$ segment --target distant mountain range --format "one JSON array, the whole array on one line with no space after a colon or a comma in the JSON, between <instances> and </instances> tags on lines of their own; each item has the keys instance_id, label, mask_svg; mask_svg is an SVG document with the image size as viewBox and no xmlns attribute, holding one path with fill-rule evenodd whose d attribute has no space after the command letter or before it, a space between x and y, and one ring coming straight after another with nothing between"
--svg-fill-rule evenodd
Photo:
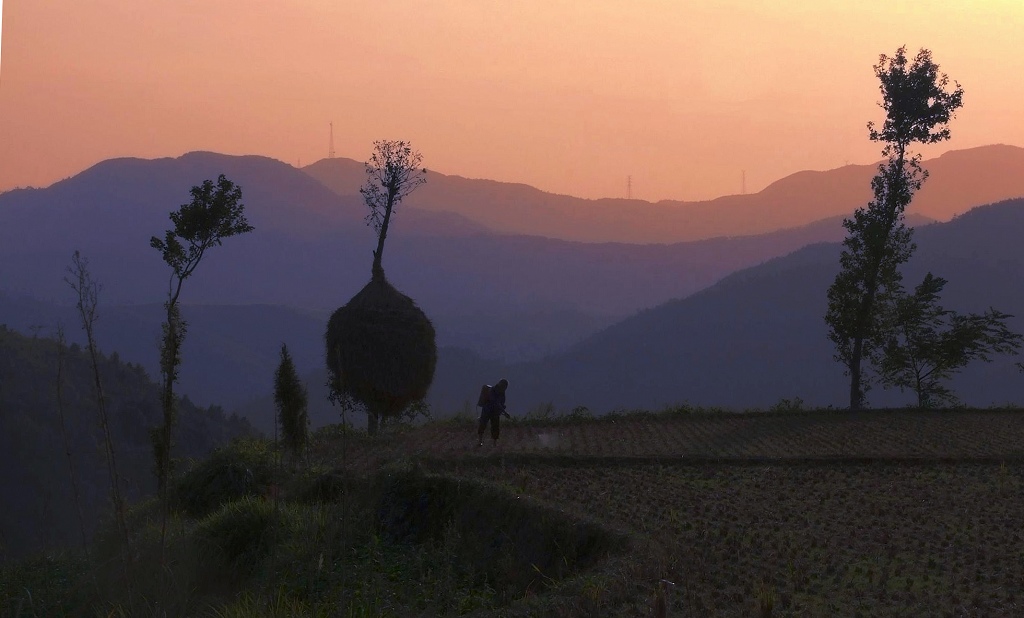
<instances>
[{"instance_id":1,"label":"distant mountain range","mask_svg":"<svg viewBox=\"0 0 1024 618\"><path fill-rule=\"evenodd\" d=\"M480 384L509 378L508 404L516 416L550 405L564 414L579 405L599 414L618 409L655 409L680 404L733 409L766 409L784 400L800 399L808 406L846 407L849 384L827 338L825 325L826 291L838 270L839 243L819 243L733 274L705 290L638 313L591 336L566 351L537 361L508 364L486 359L464 349L444 349L440 353L434 384L428 397L436 413L443 416L460 411L474 413L475 393ZM948 223L923 226L914 233L918 248L907 269L905 283L911 289L928 270L949 280L940 304L953 310L981 312L992 306L1015 315L1009 324L1024 333L1024 213L1024 198L977 208ZM1013 364L1020 358L1002 357L991 364L976 363L950 382L962 400L973 407L1024 402L1024 377ZM313 423L338 422L338 411L326 403L326 371L319 369L307 375ZM875 388L867 394L872 406L903 406L917 402L913 394ZM268 426L273 416L272 400L263 395L242 407L257 426Z\"/></svg>"},{"instance_id":2,"label":"distant mountain range","mask_svg":"<svg viewBox=\"0 0 1024 618\"><path fill-rule=\"evenodd\" d=\"M321 315L347 301L367 281L374 233L364 223L365 208L356 196L338 196L305 173L272 159L194 153L174 159L107 161L45 189L14 190L0 195L0 291L65 304L70 293L62 279L72 251L80 249L91 262L94 276L103 284L102 302L107 305L160 304L166 293L168 270L148 241L171 225L166 215L187 199L189 187L223 172L243 188L248 217L256 231L213 249L184 290L185 303L229 305L253 304L289 306ZM793 250L811 242L838 238L843 235L837 218L760 236L711 239L692 243L661 244L583 243L531 236L497 235L459 214L404 207L397 213L384 266L398 288L415 298L435 321L442 344L465 347L488 356L517 360L552 353L633 312L704 288L732 271Z\"/></svg>"},{"instance_id":3,"label":"distant mountain range","mask_svg":"<svg viewBox=\"0 0 1024 618\"><path fill-rule=\"evenodd\" d=\"M181 388L199 403L220 403L233 408L268 390L281 342L288 343L301 373L309 374L322 366L322 331L329 311L348 300L368 279L373 233L364 223L365 208L356 195L338 195L305 172L267 158L194 153L174 159L108 161L46 189L18 190L0 194L0 321L25 332L37 325L46 334L59 321L74 325L69 288L61 281L72 251L79 248L92 262L93 275L102 283L100 345L146 367L155 376L161 303L166 293L168 270L147 242L169 226L167 214L187 199L190 186L223 173L243 187L247 215L257 231L213 249L183 292L185 318L190 323ZM463 385L492 379L494 373L507 371L530 389L519 391L533 402L581 400L569 367L580 364L599 339L582 340L607 327L598 338L641 319L669 299L683 299L732 273L817 242L839 240L843 235L839 216L757 236L736 236L669 244L588 243L523 235L496 234L467 215L424 207L411 200L397 214L384 265L391 280L422 306L435 323L442 351L433 398L442 410L461 406L468 398ZM529 361L544 357L552 368L540 370L557 384L535 377ZM1021 149L995 147L964 152L972 162L979 153L1015 153ZM957 152L938 158L928 186L939 182L938 161L957 160ZM615 392L635 394L628 385L644 381L632 378ZM747 400L724 394L716 404ZM616 384L609 374L595 392ZM426 187L441 185L441 175L432 175ZM688 304L715 292L710 290L681 302ZM448 177L454 183L488 183ZM639 368L655 361L634 359ZM785 381L770 384L773 394ZM822 272L834 273L834 260ZM920 230L925 238L934 225ZM913 224L928 221L916 215Z\"/></svg>"},{"instance_id":4,"label":"distant mountain range","mask_svg":"<svg viewBox=\"0 0 1024 618\"><path fill-rule=\"evenodd\" d=\"M501 367L510 380L509 400L520 412L548 401L563 409L582 404L597 412L620 408L652 408L683 402L707 406L768 407L782 399L800 397L810 405L845 406L848 384L825 333L826 290L838 269L839 244L817 244L732 275L697 294L649 309L599 332L565 352L537 362ZM1016 331L1024 330L1024 200L1013 200L972 210L948 223L924 226L913 235L919 247L906 270L906 285L912 288L928 270L949 280L941 304L956 311L985 311L990 305L1017 316L1010 321ZM965 403L981 406L1024 401L1024 377L1012 364L1018 359L1002 358L991 364L975 363L952 382ZM912 393L870 391L869 400L875 405L905 405L915 401ZM432 396L453 406L464 398L461 392L437 392Z\"/></svg>"},{"instance_id":5,"label":"distant mountain range","mask_svg":"<svg viewBox=\"0 0 1024 618\"><path fill-rule=\"evenodd\" d=\"M663 201L652 203L640 200L610 199L590 200L544 192L526 185L465 178L429 172L427 183L408 199L409 208L456 213L493 231L508 234L522 234L591 242L672 243L726 236L752 235L801 226L827 217L845 216L871 199L870 179L877 171L874 165L850 165L827 171L802 171L778 180L756 194L726 196L702 202ZM932 175L911 205L910 212L935 220L946 220L977 205L1024 196L1024 149L1003 144L949 152L923 163ZM324 159L302 169L341 195L355 195L364 180L363 164L349 159Z\"/></svg>"}]
</instances>

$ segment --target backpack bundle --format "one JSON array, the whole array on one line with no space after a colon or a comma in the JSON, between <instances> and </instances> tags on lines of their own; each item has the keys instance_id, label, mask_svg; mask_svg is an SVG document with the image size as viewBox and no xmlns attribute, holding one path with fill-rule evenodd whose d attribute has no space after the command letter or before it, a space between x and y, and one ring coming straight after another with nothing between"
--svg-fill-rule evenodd
<instances>
[{"instance_id":1,"label":"backpack bundle","mask_svg":"<svg viewBox=\"0 0 1024 618\"><path fill-rule=\"evenodd\" d=\"M478 400L477 406L481 407L485 406L487 402L491 399L492 386L485 383L481 388Z\"/></svg>"}]
</instances>

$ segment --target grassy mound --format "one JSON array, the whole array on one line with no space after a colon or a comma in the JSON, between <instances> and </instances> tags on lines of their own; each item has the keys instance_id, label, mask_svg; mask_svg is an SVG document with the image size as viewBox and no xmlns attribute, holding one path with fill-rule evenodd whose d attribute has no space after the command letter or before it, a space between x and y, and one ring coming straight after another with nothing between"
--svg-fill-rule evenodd
<instances>
[{"instance_id":1,"label":"grassy mound","mask_svg":"<svg viewBox=\"0 0 1024 618\"><path fill-rule=\"evenodd\" d=\"M202 517L235 500L262 495L283 481L271 446L264 440L250 439L238 441L226 447L217 450L207 459L197 464L173 482L170 490L171 508L193 517Z\"/></svg>"},{"instance_id":2,"label":"grassy mound","mask_svg":"<svg viewBox=\"0 0 1024 618\"><path fill-rule=\"evenodd\" d=\"M420 544L451 544L451 535L456 535L453 558L480 574L482 581L500 582L507 595L520 596L527 591L541 590L577 572L591 568L601 559L624 545L624 541L596 524L575 519L533 501L524 500L497 487L441 476L410 474L391 484L382 496L377 515L383 532L393 542Z\"/></svg>"},{"instance_id":3,"label":"grassy mound","mask_svg":"<svg viewBox=\"0 0 1024 618\"><path fill-rule=\"evenodd\" d=\"M494 483L456 479L398 465L361 478L330 469L281 475L266 443L238 442L193 467L175 481L171 518L162 548L159 509L152 501L135 509L130 518L133 531L132 563L126 577L115 535L102 535L89 562L66 562L60 587L43 576L36 590L65 590L48 607L56 608L50 615L154 615L230 617L235 616L388 616L501 615L521 606L530 615L543 615L545 594L579 588L578 578L595 570L607 556L625 547L626 539L591 522L581 521L534 500L524 499ZM39 574L26 571L0 579L0 589L7 585ZM76 565L69 576L66 565Z\"/></svg>"}]
</instances>

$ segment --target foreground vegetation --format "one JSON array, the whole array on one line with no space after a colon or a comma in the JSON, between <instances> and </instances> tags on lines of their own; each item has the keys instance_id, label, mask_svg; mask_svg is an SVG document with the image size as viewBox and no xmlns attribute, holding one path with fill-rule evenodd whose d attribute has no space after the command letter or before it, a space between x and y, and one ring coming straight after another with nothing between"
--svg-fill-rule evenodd
<instances>
[{"instance_id":1,"label":"foreground vegetation","mask_svg":"<svg viewBox=\"0 0 1024 618\"><path fill-rule=\"evenodd\" d=\"M266 441L239 441L176 478L172 492L173 516L167 554L161 568L155 503L138 504L130 514L135 565L129 588L121 578L113 536L99 539L90 563L77 556L48 556L6 569L0 577L0 616L116 615L237 616L650 615L662 594L668 616L1018 616L1024 572L1017 515L1024 509L1024 415L1018 410L890 411L788 411L743 414L709 413L680 408L659 414L623 413L593 420L582 408L565 417L540 412L506 425L499 447L475 447L475 425L466 420L432 422L420 427L394 427L374 438L333 427L316 435L305 462L279 462Z\"/></svg>"},{"instance_id":2,"label":"foreground vegetation","mask_svg":"<svg viewBox=\"0 0 1024 618\"><path fill-rule=\"evenodd\" d=\"M60 345L53 339L21 335L0 324L0 471L0 564L43 550L82 544L82 533L91 535L111 506L110 478L102 450L103 438L96 404L94 375L88 351L74 344L64 352L61 400L57 396L57 370ZM126 499L138 500L154 491L149 429L159 419L159 390L140 366L121 361L117 355L98 355L97 362L106 386L104 402L109 415L109 427L119 460L121 489ZM174 435L182 457L205 457L234 438L256 432L249 422L217 407L201 408L186 400L179 402L180 421ZM78 488L70 481L69 468L73 468Z\"/></svg>"}]
</instances>

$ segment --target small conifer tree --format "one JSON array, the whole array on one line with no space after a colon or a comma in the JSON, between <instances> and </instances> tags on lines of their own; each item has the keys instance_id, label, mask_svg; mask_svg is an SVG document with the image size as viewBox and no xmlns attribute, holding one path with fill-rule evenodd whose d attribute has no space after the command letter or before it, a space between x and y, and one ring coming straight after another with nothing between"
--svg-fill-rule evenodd
<instances>
[{"instance_id":1,"label":"small conifer tree","mask_svg":"<svg viewBox=\"0 0 1024 618\"><path fill-rule=\"evenodd\" d=\"M278 417L277 421L285 447L291 452L293 459L298 458L307 446L309 433L308 428L309 423L307 407L308 399L306 389L300 380L286 345L281 345L281 360L275 374L275 388L274 395Z\"/></svg>"}]
</instances>

